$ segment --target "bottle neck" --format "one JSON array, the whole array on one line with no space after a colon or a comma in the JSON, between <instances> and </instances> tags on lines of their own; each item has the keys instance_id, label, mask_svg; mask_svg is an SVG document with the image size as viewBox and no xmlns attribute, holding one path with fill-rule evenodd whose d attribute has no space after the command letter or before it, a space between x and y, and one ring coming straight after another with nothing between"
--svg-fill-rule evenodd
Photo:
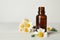
<instances>
[{"instance_id":1,"label":"bottle neck","mask_svg":"<svg viewBox=\"0 0 60 40\"><path fill-rule=\"evenodd\" d=\"M45 15L45 8L43 7L39 7L38 10L38 15Z\"/></svg>"},{"instance_id":2,"label":"bottle neck","mask_svg":"<svg viewBox=\"0 0 60 40\"><path fill-rule=\"evenodd\" d=\"M38 11L38 15L45 15L45 11Z\"/></svg>"}]
</instances>

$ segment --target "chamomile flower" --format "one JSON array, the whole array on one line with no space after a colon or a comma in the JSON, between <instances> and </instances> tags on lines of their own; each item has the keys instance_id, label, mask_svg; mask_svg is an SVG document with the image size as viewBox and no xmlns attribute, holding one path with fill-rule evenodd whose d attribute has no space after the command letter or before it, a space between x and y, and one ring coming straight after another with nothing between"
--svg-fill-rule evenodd
<instances>
[{"instance_id":1,"label":"chamomile flower","mask_svg":"<svg viewBox=\"0 0 60 40\"><path fill-rule=\"evenodd\" d=\"M38 32L37 36L42 38L43 36L44 38L44 34L45 30L41 28L37 30Z\"/></svg>"},{"instance_id":2,"label":"chamomile flower","mask_svg":"<svg viewBox=\"0 0 60 40\"><path fill-rule=\"evenodd\" d=\"M24 32L32 32L32 29L30 28L25 27L24 30Z\"/></svg>"},{"instance_id":3,"label":"chamomile flower","mask_svg":"<svg viewBox=\"0 0 60 40\"><path fill-rule=\"evenodd\" d=\"M51 30L52 28L53 27L47 26L47 32Z\"/></svg>"},{"instance_id":4,"label":"chamomile flower","mask_svg":"<svg viewBox=\"0 0 60 40\"><path fill-rule=\"evenodd\" d=\"M23 22L25 24L29 23L31 21L28 19L24 19Z\"/></svg>"},{"instance_id":5,"label":"chamomile flower","mask_svg":"<svg viewBox=\"0 0 60 40\"><path fill-rule=\"evenodd\" d=\"M22 22L19 26L19 31L23 32L21 31L23 31L24 25Z\"/></svg>"},{"instance_id":6,"label":"chamomile flower","mask_svg":"<svg viewBox=\"0 0 60 40\"><path fill-rule=\"evenodd\" d=\"M23 21L30 22L30 20L28 19L23 19L25 20Z\"/></svg>"},{"instance_id":7,"label":"chamomile flower","mask_svg":"<svg viewBox=\"0 0 60 40\"><path fill-rule=\"evenodd\" d=\"M31 24L30 23L26 23L25 26L26 28L30 28Z\"/></svg>"},{"instance_id":8,"label":"chamomile flower","mask_svg":"<svg viewBox=\"0 0 60 40\"><path fill-rule=\"evenodd\" d=\"M40 38L47 37L47 32L45 32L45 29L39 28L40 29L36 29L38 30L33 33L38 36Z\"/></svg>"},{"instance_id":9,"label":"chamomile flower","mask_svg":"<svg viewBox=\"0 0 60 40\"><path fill-rule=\"evenodd\" d=\"M28 28L24 28L24 32L29 32Z\"/></svg>"},{"instance_id":10,"label":"chamomile flower","mask_svg":"<svg viewBox=\"0 0 60 40\"><path fill-rule=\"evenodd\" d=\"M24 28L24 24L22 22L20 25L20 28Z\"/></svg>"}]
</instances>

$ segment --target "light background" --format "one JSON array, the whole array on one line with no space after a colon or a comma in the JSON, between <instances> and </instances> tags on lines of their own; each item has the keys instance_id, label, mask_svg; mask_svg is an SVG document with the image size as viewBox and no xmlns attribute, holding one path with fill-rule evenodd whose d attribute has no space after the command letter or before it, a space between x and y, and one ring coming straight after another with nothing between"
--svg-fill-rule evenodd
<instances>
[{"instance_id":1,"label":"light background","mask_svg":"<svg viewBox=\"0 0 60 40\"><path fill-rule=\"evenodd\" d=\"M38 8L40 5L44 5L46 9L45 12L46 10L46 14L48 18L47 17L48 22L48 26L49 24L50 26L55 28L59 31L55 33L52 33L49 37L41 39L42 40L60 40L60 0L0 0L0 40L40 40L40 38L36 37L35 38L31 38L31 36L28 32L27 34L25 33L19 33L21 32L17 30L19 30L19 25L22 21L24 18L28 18L33 22L31 23L35 24L35 20L37 20L35 18L38 13Z\"/></svg>"},{"instance_id":2,"label":"light background","mask_svg":"<svg viewBox=\"0 0 60 40\"><path fill-rule=\"evenodd\" d=\"M3 22L3 23L6 22L20 22L25 18L29 18L34 24L35 22L35 18L38 13L38 7L42 5L44 5L46 10L45 9L46 13L46 14L48 18L47 19L49 24L49 22L52 23L50 22L55 23L55 22L59 23L60 21L60 0L0 0L0 23Z\"/></svg>"}]
</instances>

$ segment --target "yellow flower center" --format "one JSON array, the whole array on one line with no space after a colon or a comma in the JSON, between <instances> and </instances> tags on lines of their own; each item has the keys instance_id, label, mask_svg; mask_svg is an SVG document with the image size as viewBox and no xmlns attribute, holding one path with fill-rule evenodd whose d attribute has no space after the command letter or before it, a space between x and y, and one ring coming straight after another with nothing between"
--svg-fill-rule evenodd
<instances>
[{"instance_id":1,"label":"yellow flower center","mask_svg":"<svg viewBox=\"0 0 60 40\"><path fill-rule=\"evenodd\" d=\"M50 31L52 29L49 27L47 27L47 31Z\"/></svg>"},{"instance_id":2,"label":"yellow flower center","mask_svg":"<svg viewBox=\"0 0 60 40\"><path fill-rule=\"evenodd\" d=\"M26 27L29 28L30 26L29 22L28 24L27 22Z\"/></svg>"},{"instance_id":3,"label":"yellow flower center","mask_svg":"<svg viewBox=\"0 0 60 40\"><path fill-rule=\"evenodd\" d=\"M43 37L44 35L44 33L42 32L38 32L38 37Z\"/></svg>"},{"instance_id":4,"label":"yellow flower center","mask_svg":"<svg viewBox=\"0 0 60 40\"><path fill-rule=\"evenodd\" d=\"M21 23L20 28L24 28L24 24L22 24Z\"/></svg>"},{"instance_id":5,"label":"yellow flower center","mask_svg":"<svg viewBox=\"0 0 60 40\"><path fill-rule=\"evenodd\" d=\"M24 28L24 32L28 32L29 31L28 28Z\"/></svg>"}]
</instances>

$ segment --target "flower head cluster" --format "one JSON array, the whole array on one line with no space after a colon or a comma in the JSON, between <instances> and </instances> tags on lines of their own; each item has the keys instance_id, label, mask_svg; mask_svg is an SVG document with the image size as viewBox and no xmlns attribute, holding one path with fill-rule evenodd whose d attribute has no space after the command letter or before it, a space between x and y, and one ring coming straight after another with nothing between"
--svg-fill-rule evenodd
<instances>
[{"instance_id":1,"label":"flower head cluster","mask_svg":"<svg viewBox=\"0 0 60 40\"><path fill-rule=\"evenodd\" d=\"M30 32L30 30L32 26L31 21L30 23L29 19L24 19L23 21L19 26L21 32Z\"/></svg>"}]
</instances>

